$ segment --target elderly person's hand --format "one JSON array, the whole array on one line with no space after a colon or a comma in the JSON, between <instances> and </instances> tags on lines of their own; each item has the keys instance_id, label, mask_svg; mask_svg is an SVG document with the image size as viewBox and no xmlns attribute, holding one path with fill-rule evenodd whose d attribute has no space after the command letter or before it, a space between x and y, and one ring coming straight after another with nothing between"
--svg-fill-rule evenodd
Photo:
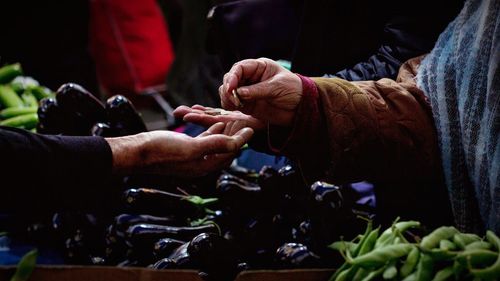
<instances>
[{"instance_id":1,"label":"elderly person's hand","mask_svg":"<svg viewBox=\"0 0 500 281\"><path fill-rule=\"evenodd\" d=\"M252 128L235 128L223 123L216 123L197 137L191 137L184 134L171 131L153 131L130 136L111 138L106 139L110 145L113 156L113 171L118 174L134 174L138 173L171 175L183 177L201 176L228 166L237 154L242 146L249 140L253 133Z\"/></svg>"},{"instance_id":2,"label":"elderly person's hand","mask_svg":"<svg viewBox=\"0 0 500 281\"><path fill-rule=\"evenodd\" d=\"M228 110L239 110L244 113L248 114L265 123L269 123L273 125L288 126L292 125L296 109L302 97L302 83L300 78L295 74L282 67L276 62L272 60L264 58L244 60L234 64L230 71L224 76L223 85L219 87L219 92L222 107ZM238 98L233 97L233 90L237 90Z\"/></svg>"},{"instance_id":3,"label":"elderly person's hand","mask_svg":"<svg viewBox=\"0 0 500 281\"><path fill-rule=\"evenodd\" d=\"M208 127L218 122L222 122L233 128L233 130L238 130L245 127L249 127L256 131L260 130L265 128L265 123L249 115L244 114L239 111L228 111L218 108L214 108L197 105L193 105L192 107L180 106L174 110L174 116L178 118L182 118L184 121L194 123L203 126Z\"/></svg>"}]
</instances>

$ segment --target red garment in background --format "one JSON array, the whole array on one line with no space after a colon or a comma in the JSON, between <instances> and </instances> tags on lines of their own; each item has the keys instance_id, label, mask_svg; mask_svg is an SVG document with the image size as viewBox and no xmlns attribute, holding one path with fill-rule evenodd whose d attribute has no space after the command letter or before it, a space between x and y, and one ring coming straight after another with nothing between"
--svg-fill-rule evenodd
<instances>
[{"instance_id":1,"label":"red garment in background","mask_svg":"<svg viewBox=\"0 0 500 281\"><path fill-rule=\"evenodd\" d=\"M166 23L163 14L155 0L90 0L90 44L91 52L95 61L98 79L102 87L110 94L125 94L140 93L144 88L165 84L166 77L174 58L174 54Z\"/></svg>"}]
</instances>

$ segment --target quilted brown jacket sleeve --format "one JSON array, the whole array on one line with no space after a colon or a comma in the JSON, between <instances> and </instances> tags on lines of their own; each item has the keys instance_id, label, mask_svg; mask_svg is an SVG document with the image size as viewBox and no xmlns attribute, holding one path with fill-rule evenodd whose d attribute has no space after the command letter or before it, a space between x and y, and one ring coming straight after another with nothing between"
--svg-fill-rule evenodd
<instances>
[{"instance_id":1,"label":"quilted brown jacket sleeve","mask_svg":"<svg viewBox=\"0 0 500 281\"><path fill-rule=\"evenodd\" d=\"M371 180L379 182L423 180L433 178L440 174L440 163L435 130L430 107L422 91L416 87L415 76L421 57L406 62L401 68L397 80L383 79L376 81L350 82L335 78L309 78L302 77L305 95L299 106L293 130L289 139L279 151L298 161L307 178L314 179L320 177L336 183L343 183L361 180ZM273 142L272 131L270 131L271 146Z\"/></svg>"}]
</instances>

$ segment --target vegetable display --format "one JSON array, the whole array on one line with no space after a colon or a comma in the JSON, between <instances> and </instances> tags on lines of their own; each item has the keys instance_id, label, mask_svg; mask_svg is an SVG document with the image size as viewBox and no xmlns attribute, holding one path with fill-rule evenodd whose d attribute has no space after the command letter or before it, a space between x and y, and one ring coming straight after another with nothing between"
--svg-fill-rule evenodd
<instances>
[{"instance_id":1,"label":"vegetable display","mask_svg":"<svg viewBox=\"0 0 500 281\"><path fill-rule=\"evenodd\" d=\"M500 280L500 239L491 231L487 231L485 237L470 233L462 233L452 226L441 226L421 238L417 235L412 234L412 230L420 228L420 223L415 221L408 221L396 222L379 235L378 228L372 231L372 222L370 221L367 226L364 234L359 236L353 241L338 241L333 243L328 247L338 250L346 260L329 280L402 280L406 281L417 280Z\"/></svg>"},{"instance_id":2,"label":"vegetable display","mask_svg":"<svg viewBox=\"0 0 500 281\"><path fill-rule=\"evenodd\" d=\"M39 102L43 99L53 97L54 93L49 89L40 85L39 82L31 77L23 76L23 70L19 63L2 66L0 69L0 126L6 126L19 128L23 129L34 130L39 122L39 118L37 112L39 106Z\"/></svg>"}]
</instances>

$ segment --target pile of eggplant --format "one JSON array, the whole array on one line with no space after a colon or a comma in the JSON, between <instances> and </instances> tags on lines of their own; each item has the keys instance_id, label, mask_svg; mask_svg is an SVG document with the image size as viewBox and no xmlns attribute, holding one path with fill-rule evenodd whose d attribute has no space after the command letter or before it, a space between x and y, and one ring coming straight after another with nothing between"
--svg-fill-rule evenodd
<instances>
[{"instance_id":1,"label":"pile of eggplant","mask_svg":"<svg viewBox=\"0 0 500 281\"><path fill-rule=\"evenodd\" d=\"M127 98L121 95L115 95L107 99L105 105L93 95L81 86L74 83L65 83L56 92L55 97L48 97L41 100L38 110L38 116L39 122L37 128L37 133L50 134L57 134L73 136L86 136L91 135L96 136L111 137L129 135L147 131L146 126L142 118L133 105Z\"/></svg>"},{"instance_id":2,"label":"pile of eggplant","mask_svg":"<svg viewBox=\"0 0 500 281\"><path fill-rule=\"evenodd\" d=\"M356 217L360 215L373 218L366 208L356 203L359 195L348 186L338 186L323 182L316 182L310 186L304 185L299 172L291 165L286 165L279 169L265 166L258 172L234 165L217 173L216 177L206 177L202 186L191 183L185 185L165 186L156 189L130 186L124 189L121 208L113 214L100 215L57 213L51 219L51 240L56 241L68 264L146 267L154 269L196 269L204 280L233 280L238 273L244 270L261 269L333 268L344 260L339 254L327 247L334 241L354 238L365 226L365 221Z\"/></svg>"}]
</instances>

